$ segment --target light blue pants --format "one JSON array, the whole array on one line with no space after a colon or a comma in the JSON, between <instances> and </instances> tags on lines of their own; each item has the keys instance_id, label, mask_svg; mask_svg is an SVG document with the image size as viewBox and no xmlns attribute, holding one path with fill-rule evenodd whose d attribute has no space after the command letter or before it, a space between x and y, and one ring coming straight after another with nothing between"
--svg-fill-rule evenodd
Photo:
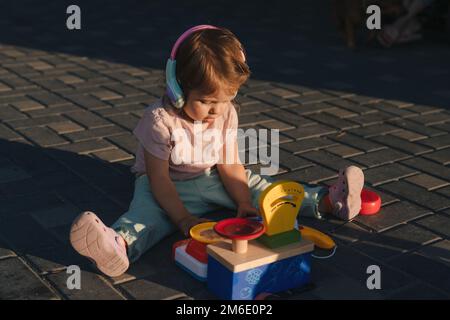
<instances>
[{"instance_id":1,"label":"light blue pants","mask_svg":"<svg viewBox=\"0 0 450 320\"><path fill-rule=\"evenodd\" d=\"M152 195L150 184L146 175L140 175L135 181L134 195L128 211L119 218L112 226L125 240L128 245L128 255L131 262L135 261L145 252L165 237L176 231L176 227ZM217 170L213 168L211 171L196 178L180 181L174 181L177 192L188 212L199 217L212 212L225 209L236 210L236 205L223 186ZM326 188L319 186L311 186L303 184L305 192L305 197L300 210L301 215L321 218L318 208L319 199L326 193ZM272 177L255 174L247 169L246 173L251 194L253 206L259 209L258 201L260 193L274 181Z\"/></svg>"}]
</instances>

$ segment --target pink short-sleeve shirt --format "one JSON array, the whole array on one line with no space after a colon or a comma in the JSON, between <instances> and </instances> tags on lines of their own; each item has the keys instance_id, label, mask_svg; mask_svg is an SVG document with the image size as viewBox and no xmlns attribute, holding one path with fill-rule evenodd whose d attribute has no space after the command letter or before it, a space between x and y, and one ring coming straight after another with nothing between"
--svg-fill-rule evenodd
<instances>
[{"instance_id":1,"label":"pink short-sleeve shirt","mask_svg":"<svg viewBox=\"0 0 450 320\"><path fill-rule=\"evenodd\" d=\"M144 154L144 149L149 153L160 159L169 161L169 175L174 180L182 180L194 178L208 171L219 162L230 161L240 162L238 158L228 158L228 154L237 154L237 139L238 118L235 108L231 103L222 116L218 117L211 123L192 122L182 114L177 113L173 106L163 106L162 98L147 107L142 117L133 132L139 143L136 154L136 161L131 171L139 175L146 173Z\"/></svg>"}]
</instances>

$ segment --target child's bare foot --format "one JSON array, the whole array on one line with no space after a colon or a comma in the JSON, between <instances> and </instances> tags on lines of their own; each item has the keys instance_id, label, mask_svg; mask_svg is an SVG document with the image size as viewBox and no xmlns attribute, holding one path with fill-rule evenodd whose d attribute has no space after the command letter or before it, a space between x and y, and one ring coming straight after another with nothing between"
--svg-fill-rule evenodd
<instances>
[{"instance_id":1,"label":"child's bare foot","mask_svg":"<svg viewBox=\"0 0 450 320\"><path fill-rule=\"evenodd\" d=\"M72 225L70 233L70 241L73 247L77 252L93 261L101 272L111 277L115 277L123 274L129 268L129 260L127 256L125 240L111 228L106 227L98 217L93 212L84 212L76 218Z\"/></svg>"},{"instance_id":2,"label":"child's bare foot","mask_svg":"<svg viewBox=\"0 0 450 320\"><path fill-rule=\"evenodd\" d=\"M333 209L332 213L340 218L344 220L350 220L357 216L361 208L361 193L364 183L364 175L361 169L355 166L350 166L343 170L340 171L338 181L329 188L329 197Z\"/></svg>"}]
</instances>

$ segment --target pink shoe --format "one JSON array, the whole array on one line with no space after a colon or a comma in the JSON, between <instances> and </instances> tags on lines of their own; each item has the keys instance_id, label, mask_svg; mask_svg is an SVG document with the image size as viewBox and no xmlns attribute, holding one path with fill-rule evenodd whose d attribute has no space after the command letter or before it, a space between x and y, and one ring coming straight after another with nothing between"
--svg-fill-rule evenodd
<instances>
[{"instance_id":1,"label":"pink shoe","mask_svg":"<svg viewBox=\"0 0 450 320\"><path fill-rule=\"evenodd\" d=\"M125 240L112 229L105 226L99 218L93 212L84 212L77 217L71 226L70 237L70 241L73 247L77 252L93 261L101 272L111 277L121 276L129 267L129 260L127 256Z\"/></svg>"},{"instance_id":2,"label":"pink shoe","mask_svg":"<svg viewBox=\"0 0 450 320\"><path fill-rule=\"evenodd\" d=\"M364 183L364 175L361 169L355 166L349 166L344 171L340 169L338 181L329 188L329 195L331 203L334 209L333 214L344 220L350 220L357 216L361 208L361 193Z\"/></svg>"}]
</instances>

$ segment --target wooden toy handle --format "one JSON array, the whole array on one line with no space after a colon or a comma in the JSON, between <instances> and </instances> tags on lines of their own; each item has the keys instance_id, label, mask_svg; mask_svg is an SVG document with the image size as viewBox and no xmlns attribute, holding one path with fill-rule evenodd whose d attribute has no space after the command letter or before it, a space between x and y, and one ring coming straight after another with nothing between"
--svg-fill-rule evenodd
<instances>
[{"instance_id":1,"label":"wooden toy handle","mask_svg":"<svg viewBox=\"0 0 450 320\"><path fill-rule=\"evenodd\" d=\"M248 240L244 240L234 239L232 241L232 248L233 252L240 254L246 253L248 248Z\"/></svg>"}]
</instances>

